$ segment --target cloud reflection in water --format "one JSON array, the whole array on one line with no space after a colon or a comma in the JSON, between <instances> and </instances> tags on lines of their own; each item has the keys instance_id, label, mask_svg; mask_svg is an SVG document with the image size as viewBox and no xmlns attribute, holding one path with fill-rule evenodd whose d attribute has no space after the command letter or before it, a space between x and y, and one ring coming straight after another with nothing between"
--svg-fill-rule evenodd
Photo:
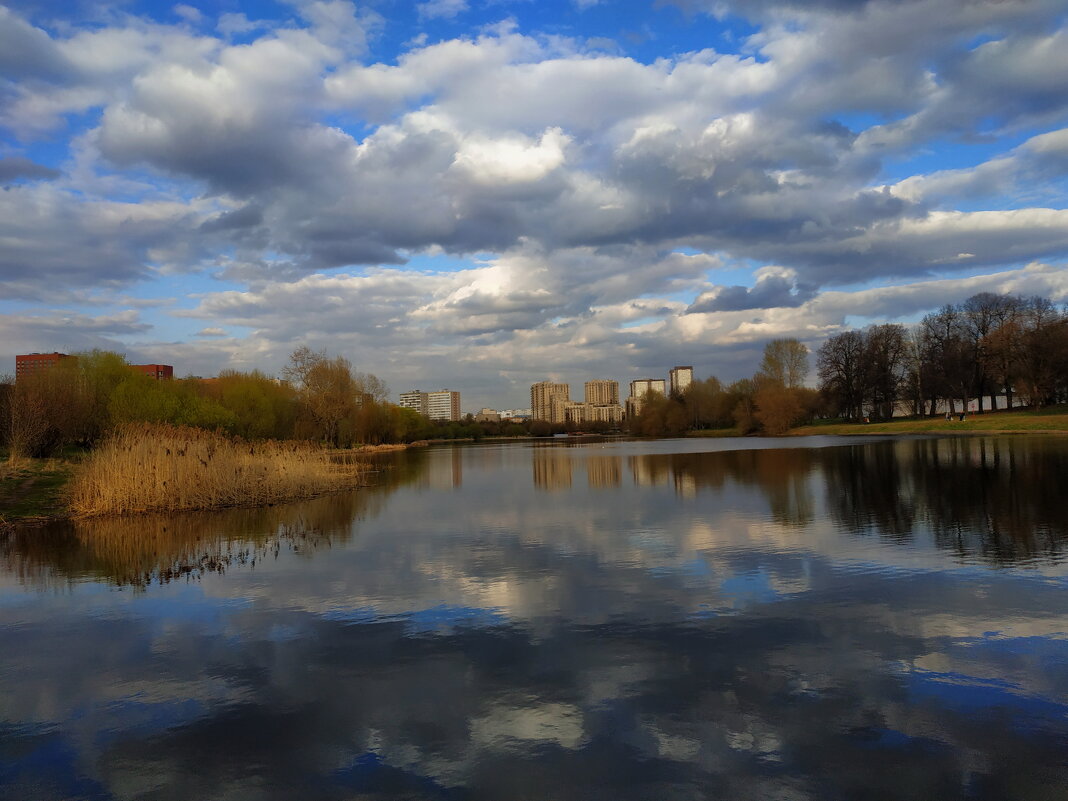
<instances>
[{"instance_id":1,"label":"cloud reflection in water","mask_svg":"<svg viewBox=\"0 0 1068 801\"><path fill-rule=\"evenodd\" d=\"M174 520L145 547L128 523L109 523L6 541L0 582L0 790L22 797L389 798L1053 798L1068 794L1068 600L1063 559L1066 524L1056 490L1068 470L1068 443L1057 439L898 440L818 448L825 443L611 443L580 447L483 446L405 454L383 476L383 489L290 507ZM169 583L167 569L202 553L252 555Z\"/></svg>"}]
</instances>

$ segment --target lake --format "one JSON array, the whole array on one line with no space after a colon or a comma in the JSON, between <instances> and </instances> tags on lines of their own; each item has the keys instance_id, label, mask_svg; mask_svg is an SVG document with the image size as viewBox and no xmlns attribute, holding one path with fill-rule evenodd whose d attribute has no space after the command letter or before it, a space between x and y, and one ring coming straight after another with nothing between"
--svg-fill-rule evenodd
<instances>
[{"instance_id":1,"label":"lake","mask_svg":"<svg viewBox=\"0 0 1068 801\"><path fill-rule=\"evenodd\" d=\"M416 449L379 458L372 489L264 509L106 521L21 532L0 542L0 797L14 799L735 799L1066 799L1068 790L1068 437L828 438L529 442Z\"/></svg>"}]
</instances>

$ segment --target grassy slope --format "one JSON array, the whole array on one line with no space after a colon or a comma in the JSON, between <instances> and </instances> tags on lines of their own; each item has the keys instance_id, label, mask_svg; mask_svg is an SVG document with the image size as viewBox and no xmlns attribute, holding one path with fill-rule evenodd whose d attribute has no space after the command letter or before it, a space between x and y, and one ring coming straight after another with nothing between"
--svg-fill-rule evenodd
<instances>
[{"instance_id":1,"label":"grassy slope","mask_svg":"<svg viewBox=\"0 0 1068 801\"><path fill-rule=\"evenodd\" d=\"M946 421L944 417L926 418L910 418L870 424L857 423L823 422L790 430L790 435L841 434L889 434L932 433L1005 432L1009 433L1046 432L1068 433L1068 405L1033 411L1020 411L977 414L969 414L965 421L954 420Z\"/></svg>"},{"instance_id":2,"label":"grassy slope","mask_svg":"<svg viewBox=\"0 0 1068 801\"><path fill-rule=\"evenodd\" d=\"M15 464L5 461L0 463L0 524L67 515L65 487L72 474L73 466L70 462L50 459L26 459Z\"/></svg>"}]
</instances>

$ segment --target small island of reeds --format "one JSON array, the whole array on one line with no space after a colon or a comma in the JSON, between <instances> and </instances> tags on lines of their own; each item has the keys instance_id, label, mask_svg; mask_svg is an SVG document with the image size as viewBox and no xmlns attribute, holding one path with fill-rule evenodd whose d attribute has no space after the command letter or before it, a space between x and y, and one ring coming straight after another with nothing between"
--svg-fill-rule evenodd
<instances>
[{"instance_id":1,"label":"small island of reeds","mask_svg":"<svg viewBox=\"0 0 1068 801\"><path fill-rule=\"evenodd\" d=\"M176 511L262 505L305 498L360 485L364 467L313 443L290 441L250 442L218 433L189 427L155 424L132 424L119 427L85 458L68 487L70 513L79 517L159 511Z\"/></svg>"}]
</instances>

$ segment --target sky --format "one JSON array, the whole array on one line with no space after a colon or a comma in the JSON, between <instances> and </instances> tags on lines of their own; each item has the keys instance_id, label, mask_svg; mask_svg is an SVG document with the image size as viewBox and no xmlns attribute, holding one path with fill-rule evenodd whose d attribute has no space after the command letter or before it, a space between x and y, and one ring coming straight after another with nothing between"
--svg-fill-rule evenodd
<instances>
[{"instance_id":1,"label":"sky","mask_svg":"<svg viewBox=\"0 0 1068 801\"><path fill-rule=\"evenodd\" d=\"M208 2L0 0L0 373L13 373L15 353L117 349L131 361L172 363L177 375L214 375L223 369L279 371L298 345L349 358L356 370L377 374L396 394L414 388L459 390L463 409L528 407L531 382L568 381L579 398L585 379L663 377L674 364L728 381L754 373L767 340L795 336L814 350L833 333L874 323L914 323L929 311L984 291L1068 299L1068 9L1062 0L221 0Z\"/></svg>"}]
</instances>

